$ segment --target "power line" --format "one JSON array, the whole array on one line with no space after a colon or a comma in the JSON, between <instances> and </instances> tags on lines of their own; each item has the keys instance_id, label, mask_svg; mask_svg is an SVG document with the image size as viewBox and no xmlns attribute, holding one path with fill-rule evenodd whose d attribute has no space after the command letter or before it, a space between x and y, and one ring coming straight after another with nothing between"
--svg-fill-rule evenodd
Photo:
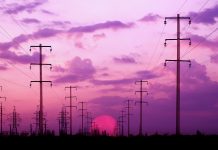
<instances>
[{"instance_id":1,"label":"power line","mask_svg":"<svg viewBox=\"0 0 218 150\"><path fill-rule=\"evenodd\" d=\"M202 9L207 5L210 0L206 0L204 4L203 2L203 4L199 9L197 13L196 12L197 15L192 18L192 22L193 21L202 16L202 13L200 16L199 14ZM183 28L183 30L187 30L191 27L187 25ZM188 27L188 28L187 29L187 27Z\"/></svg>"},{"instance_id":2,"label":"power line","mask_svg":"<svg viewBox=\"0 0 218 150\"><path fill-rule=\"evenodd\" d=\"M204 39L203 39L193 47L189 50L187 51L185 51L187 52L183 54L182 57L186 56L188 54L194 50L196 48L206 41L207 37L208 38L214 33L218 30L218 28L215 29L206 36L205 37Z\"/></svg>"},{"instance_id":3,"label":"power line","mask_svg":"<svg viewBox=\"0 0 218 150\"><path fill-rule=\"evenodd\" d=\"M192 20L194 20L202 15L203 14L199 15L199 12L207 5L210 0L206 0L204 4L203 2L203 4L198 11L197 15L198 13L198 15L193 18Z\"/></svg>"},{"instance_id":4,"label":"power line","mask_svg":"<svg viewBox=\"0 0 218 150\"><path fill-rule=\"evenodd\" d=\"M189 0L184 0L184 1L177 11L176 12L176 13L180 13L181 10L187 2Z\"/></svg>"},{"instance_id":5,"label":"power line","mask_svg":"<svg viewBox=\"0 0 218 150\"><path fill-rule=\"evenodd\" d=\"M195 20L197 18L201 17L201 15L199 15L199 13L208 3L210 0L206 0L199 9L197 14L196 12L197 15L193 18L192 19L192 23L194 19ZM154 67L160 65L161 63L159 65L159 62L161 58L164 54L165 51L161 51L159 57L156 62L157 62L156 65L153 65ZM182 29L185 30L189 29L189 27L191 26L187 25ZM185 5L187 2L187 0L185 0L183 4L182 5ZM184 6L180 6L182 7Z\"/></svg>"},{"instance_id":6,"label":"power line","mask_svg":"<svg viewBox=\"0 0 218 150\"><path fill-rule=\"evenodd\" d=\"M154 48L154 49L153 53L148 63L148 67L149 67L151 62L152 62L152 60L156 53L159 47L160 42L164 32L165 28L165 27L164 25L161 31L160 35L156 44Z\"/></svg>"}]
</instances>

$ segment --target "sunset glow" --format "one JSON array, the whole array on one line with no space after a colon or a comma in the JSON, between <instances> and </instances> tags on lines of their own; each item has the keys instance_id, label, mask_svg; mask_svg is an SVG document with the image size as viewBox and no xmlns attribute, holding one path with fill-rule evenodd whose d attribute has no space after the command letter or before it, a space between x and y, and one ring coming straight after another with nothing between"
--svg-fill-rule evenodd
<instances>
[{"instance_id":1,"label":"sunset glow","mask_svg":"<svg viewBox=\"0 0 218 150\"><path fill-rule=\"evenodd\" d=\"M81 127L81 106L77 102L86 101L85 108L90 112L101 130L107 130L111 135L121 112L126 106L124 101L128 99L133 100L131 107L131 134L138 134L139 122L139 104L134 102L139 101L139 94L134 92L140 89L135 83L136 80L148 80L149 84L142 87L150 93L144 96L144 101L148 101L148 105L143 105L143 133L175 133L176 105L176 66L174 62L168 62L164 68L165 59L176 59L176 41L166 41L168 46L164 47L165 38L176 38L176 21L169 21L164 25L164 17L174 17L178 14L191 17L191 26L187 20L181 21L181 38L191 38L191 47L187 41L181 41L181 59L191 60L191 69L187 63L181 63L181 131L185 134L193 134L198 130L210 134L218 134L218 36L217 32L218 18L218 0L192 0L76 0L0 0L1 5L0 40L0 84L3 88L0 95L7 98L5 102L1 99L4 109L4 114L11 114L14 106L22 119L18 131L29 131L30 125L35 123L33 117L39 103L39 84L34 82L30 88L30 81L39 80L39 67L34 65L30 68L30 63L39 63L39 48L33 48L29 51L31 45L49 45L53 48L51 53L49 48L43 48L43 63L52 64L52 69L48 66L43 66L43 80L52 81L52 88L49 83L43 83L43 105L48 129L58 132L58 123L57 119L63 106L69 106L69 99L64 99L69 95L69 91L64 88L68 86L76 86L77 90L72 91L73 96L78 97L72 101L77 108L73 110L73 133L77 133ZM4 117L4 130L9 130L8 118Z\"/></svg>"}]
</instances>

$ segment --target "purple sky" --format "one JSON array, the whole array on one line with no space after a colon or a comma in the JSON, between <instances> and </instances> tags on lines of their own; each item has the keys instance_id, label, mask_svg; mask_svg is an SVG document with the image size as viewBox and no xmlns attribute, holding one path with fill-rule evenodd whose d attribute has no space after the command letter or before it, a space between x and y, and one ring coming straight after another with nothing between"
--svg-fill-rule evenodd
<instances>
[{"instance_id":1,"label":"purple sky","mask_svg":"<svg viewBox=\"0 0 218 150\"><path fill-rule=\"evenodd\" d=\"M151 133L175 133L175 120L176 84L175 63L169 62L165 68L163 64L166 59L176 59L176 41L168 41L167 47L164 47L164 38L176 38L176 22L168 20L167 25L164 25L164 17L176 16L177 12L182 16L191 16L192 24L188 26L188 21L181 21L181 38L191 38L192 42L190 47L187 42L181 41L181 59L189 59L193 62L191 68L185 63L181 65L181 131L185 134L193 134L198 130L210 134L218 134L218 72L217 68L218 60L217 24L218 16L218 1L198 0L189 1L183 0L176 1L172 0L127 0L92 0L88 1L82 0L65 0L64 2L56 0L23 0L19 1L11 0L0 0L1 5L0 42L0 83L3 87L1 95L7 97L7 101L3 103L6 114L10 113L15 104L22 119L20 130L27 130L30 123L34 122L32 118L39 101L39 91L38 84L33 84L30 89L29 84L30 80L39 80L38 69L35 65L29 71L29 63L38 61L38 49L29 50L30 45L51 45L53 50L51 54L47 48L43 49L44 63L52 63L53 68L50 72L49 67L43 67L43 79L53 81L53 88L45 84L44 91L44 109L47 115L48 127L53 130L57 130L57 118L62 105L68 105L69 101L64 100L65 96L69 95L69 92L64 90L64 86L78 86L78 90L73 93L81 101L86 101L88 110L96 117L103 115L107 115L117 119L124 106L124 101L128 99L139 100L139 95L135 95L134 91L139 89L139 85L135 85L135 80L148 80L149 84L143 87L150 92L144 99L149 102L148 106L144 105L143 116L144 132ZM135 135L138 131L139 113L139 106L133 103L131 132ZM74 124L74 132L78 131L80 124L79 112L74 110L73 114ZM8 123L6 117L4 127L8 130Z\"/></svg>"}]
</instances>

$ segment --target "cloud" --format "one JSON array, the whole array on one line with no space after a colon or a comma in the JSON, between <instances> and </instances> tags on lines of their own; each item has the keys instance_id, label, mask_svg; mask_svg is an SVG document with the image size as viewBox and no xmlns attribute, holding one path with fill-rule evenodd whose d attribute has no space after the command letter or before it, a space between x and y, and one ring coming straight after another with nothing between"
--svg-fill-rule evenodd
<instances>
[{"instance_id":1,"label":"cloud","mask_svg":"<svg viewBox=\"0 0 218 150\"><path fill-rule=\"evenodd\" d=\"M111 85L115 86L122 85L130 84L134 84L136 80L147 79L151 79L159 77L159 76L150 71L142 70L144 71L137 71L134 75L134 77L126 78L119 79L109 80L99 80L95 79L91 80L92 83L96 85Z\"/></svg>"},{"instance_id":2,"label":"cloud","mask_svg":"<svg viewBox=\"0 0 218 150\"><path fill-rule=\"evenodd\" d=\"M9 42L0 43L0 49L1 51L5 51L5 52L9 50L11 48L19 48L20 44L26 42L31 39L35 39L46 38L54 36L62 32L59 30L52 29L46 28L41 30L40 30L32 34L22 34L14 38Z\"/></svg>"},{"instance_id":3,"label":"cloud","mask_svg":"<svg viewBox=\"0 0 218 150\"><path fill-rule=\"evenodd\" d=\"M216 106L218 104L217 101L218 94L216 89L218 88L218 83L214 81L211 80L207 75L206 66L200 64L195 61L192 61L192 67L189 74L183 74L181 81L182 81L182 85L181 89L183 89L183 96L182 96L184 103L183 103L185 107L183 108L190 110L208 110L217 109Z\"/></svg>"},{"instance_id":4,"label":"cloud","mask_svg":"<svg viewBox=\"0 0 218 150\"><path fill-rule=\"evenodd\" d=\"M156 78L160 76L161 75L158 75L154 73L151 71L145 70L141 70L143 71L138 71L136 72L137 78L142 79L147 79L145 80Z\"/></svg>"},{"instance_id":5,"label":"cloud","mask_svg":"<svg viewBox=\"0 0 218 150\"><path fill-rule=\"evenodd\" d=\"M25 19L21 20L23 23L30 24L39 24L41 22L39 20L32 18L23 18Z\"/></svg>"},{"instance_id":6,"label":"cloud","mask_svg":"<svg viewBox=\"0 0 218 150\"><path fill-rule=\"evenodd\" d=\"M216 23L216 19L218 16L218 5L217 5L212 8L205 9L204 11L198 12L190 12L189 15L191 18L194 18L193 22L197 23L210 24L212 25Z\"/></svg>"},{"instance_id":7,"label":"cloud","mask_svg":"<svg viewBox=\"0 0 218 150\"><path fill-rule=\"evenodd\" d=\"M22 4L14 3L13 5L9 5L9 7L4 9L7 9L3 12L6 14L17 14L24 11L31 12L33 12L34 9L39 6L45 3L46 2L48 1L46 0L37 0L37 1L21 5Z\"/></svg>"},{"instance_id":8,"label":"cloud","mask_svg":"<svg viewBox=\"0 0 218 150\"><path fill-rule=\"evenodd\" d=\"M122 23L118 21L113 21L115 22L110 22L95 24L96 25L84 26L74 27L67 31L63 30L48 28L41 29L31 34L22 34L14 38L9 42L0 43L0 49L3 51L8 50L13 47L16 48L18 48L20 44L26 42L31 39L35 39L48 38L53 37L59 34L66 33L70 33L72 34L80 32L86 33L93 32L97 30L109 28L129 28L133 25L127 25Z\"/></svg>"},{"instance_id":9,"label":"cloud","mask_svg":"<svg viewBox=\"0 0 218 150\"><path fill-rule=\"evenodd\" d=\"M93 84L98 85L120 85L134 83L134 79L132 78L124 78L124 79L110 80L97 80L95 79L91 81Z\"/></svg>"},{"instance_id":10,"label":"cloud","mask_svg":"<svg viewBox=\"0 0 218 150\"><path fill-rule=\"evenodd\" d=\"M66 71L66 69L60 66L55 66L51 69L55 72L61 72L62 73Z\"/></svg>"},{"instance_id":11,"label":"cloud","mask_svg":"<svg viewBox=\"0 0 218 150\"><path fill-rule=\"evenodd\" d=\"M71 22L69 21L52 21L52 25L58 26L64 28L65 28L70 25L71 25Z\"/></svg>"},{"instance_id":12,"label":"cloud","mask_svg":"<svg viewBox=\"0 0 218 150\"><path fill-rule=\"evenodd\" d=\"M218 43L215 41L209 40L206 38L205 37L193 34L192 34L189 36L193 42L191 43L200 43L200 46L203 46L209 48L214 51L216 51L218 46Z\"/></svg>"},{"instance_id":13,"label":"cloud","mask_svg":"<svg viewBox=\"0 0 218 150\"><path fill-rule=\"evenodd\" d=\"M188 72L182 74L181 79L181 104L182 110L191 111L199 111L208 110L212 111L216 109L216 105L218 104L217 100L218 94L216 89L218 88L218 82L212 81L207 75L206 66L198 63L194 60L192 60L192 66L188 71ZM176 99L176 95L175 97L176 91L176 81L174 85L174 87L172 84L168 85L162 84L163 85L157 84L152 86L150 90L157 95L159 94L157 93L164 92L167 96L168 94L167 98L163 98L167 101ZM187 66L183 65L182 65L180 69L184 71ZM173 72L175 75L175 79L176 77L175 68L174 70L168 69L168 71Z\"/></svg>"},{"instance_id":14,"label":"cloud","mask_svg":"<svg viewBox=\"0 0 218 150\"><path fill-rule=\"evenodd\" d=\"M123 29L130 28L134 25L133 23L125 24L119 21L107 21L107 22L95 24L93 25L83 26L77 27L73 27L68 31L74 33L78 32L89 33L94 32L98 30L107 29Z\"/></svg>"},{"instance_id":15,"label":"cloud","mask_svg":"<svg viewBox=\"0 0 218 150\"><path fill-rule=\"evenodd\" d=\"M187 72L183 72L186 66L184 65L181 66L181 95L180 108L182 124L181 123L183 132L191 133L196 131L196 128L206 132L214 133L218 124L218 120L213 118L216 118L218 113L217 109L218 105L217 96L218 98L217 88L218 90L218 82L212 81L207 75L207 70L205 65L202 65L193 60L192 61L192 66ZM173 81L170 76L169 78L171 82L167 83L156 83L150 84L148 90L150 94L148 95L149 105L146 109L146 113L143 114L147 120L151 120L147 123L147 128L149 131L149 128L155 131L155 130L175 133L174 127L175 127L175 121L176 117L175 113L176 95L176 75ZM176 74L174 70L168 69L166 72L170 71ZM158 126L158 124L162 124L162 127ZM213 126L208 126L208 124L213 124Z\"/></svg>"},{"instance_id":16,"label":"cloud","mask_svg":"<svg viewBox=\"0 0 218 150\"><path fill-rule=\"evenodd\" d=\"M218 54L214 54L210 56L210 59L211 63L215 63L218 64Z\"/></svg>"},{"instance_id":17,"label":"cloud","mask_svg":"<svg viewBox=\"0 0 218 150\"><path fill-rule=\"evenodd\" d=\"M48 28L41 29L31 34L24 34L18 35L18 36L13 38L11 41L7 42L0 43L0 51L2 51L1 55L4 56L9 54L10 52L9 53L10 48L16 48L16 49L20 48L20 44L23 43L28 42L31 38L31 40L36 39L48 38L56 36L56 35L65 33L70 34L77 34L78 32L81 33L88 33L103 29L107 29L107 28L111 29L115 29L128 28L132 27L132 24L126 24L122 23L119 21L111 21L113 22L108 21L110 22L95 24L96 25L84 26L74 27L69 30L60 30L56 29ZM83 44L81 43L76 43L76 45L75 46L79 48L84 48ZM3 53L7 53L5 54L3 54ZM33 21L32 19L31 21ZM12 56L11 58L13 58Z\"/></svg>"},{"instance_id":18,"label":"cloud","mask_svg":"<svg viewBox=\"0 0 218 150\"><path fill-rule=\"evenodd\" d=\"M102 34L94 34L93 36L94 40L98 40L102 39L106 37L105 33L100 33Z\"/></svg>"},{"instance_id":19,"label":"cloud","mask_svg":"<svg viewBox=\"0 0 218 150\"><path fill-rule=\"evenodd\" d=\"M146 22L154 22L158 20L158 19L162 17L156 14L149 13L149 14L140 19L139 21Z\"/></svg>"},{"instance_id":20,"label":"cloud","mask_svg":"<svg viewBox=\"0 0 218 150\"><path fill-rule=\"evenodd\" d=\"M40 11L45 14L51 15L55 15L53 12L43 9Z\"/></svg>"},{"instance_id":21,"label":"cloud","mask_svg":"<svg viewBox=\"0 0 218 150\"><path fill-rule=\"evenodd\" d=\"M98 97L94 99L92 99L89 101L89 105L94 111L95 109L95 115L105 114L110 115L116 118L119 112L119 110L117 110L117 107L122 107L124 100L126 100L125 98L118 96L101 96L103 97ZM106 106L108 107L105 107Z\"/></svg>"},{"instance_id":22,"label":"cloud","mask_svg":"<svg viewBox=\"0 0 218 150\"><path fill-rule=\"evenodd\" d=\"M84 49L84 46L82 42L77 41L77 42L74 43L74 46L81 49Z\"/></svg>"},{"instance_id":23,"label":"cloud","mask_svg":"<svg viewBox=\"0 0 218 150\"><path fill-rule=\"evenodd\" d=\"M92 79L94 74L96 73L96 70L92 64L92 61L89 59L83 59L83 60L79 57L75 57L74 59L70 61L66 64L67 68L57 67L59 68L55 70L58 72L63 71L67 71L67 73L56 78L55 81L55 82L59 83L74 82L84 81L85 80Z\"/></svg>"},{"instance_id":24,"label":"cloud","mask_svg":"<svg viewBox=\"0 0 218 150\"><path fill-rule=\"evenodd\" d=\"M8 70L7 64L0 64L0 70L4 71L7 70Z\"/></svg>"},{"instance_id":25,"label":"cloud","mask_svg":"<svg viewBox=\"0 0 218 150\"><path fill-rule=\"evenodd\" d=\"M63 33L63 31L61 30L53 29L49 28L45 28L45 29L40 30L36 32L31 35L29 35L30 37L35 39L46 38L52 37L57 35L58 34Z\"/></svg>"},{"instance_id":26,"label":"cloud","mask_svg":"<svg viewBox=\"0 0 218 150\"><path fill-rule=\"evenodd\" d=\"M109 107L118 105L122 104L122 103L125 99L121 97L117 96L104 96L100 97L90 100L90 103L97 104L102 106L106 106Z\"/></svg>"},{"instance_id":27,"label":"cloud","mask_svg":"<svg viewBox=\"0 0 218 150\"><path fill-rule=\"evenodd\" d=\"M113 58L114 62L116 63L129 64L136 64L136 63L135 59L129 56L123 56L119 58L117 57Z\"/></svg>"},{"instance_id":28,"label":"cloud","mask_svg":"<svg viewBox=\"0 0 218 150\"><path fill-rule=\"evenodd\" d=\"M127 88L123 88L122 84L121 86L115 86L111 88L107 88L99 90L99 92L104 93L112 93L110 92L115 93L113 92L119 93L117 92L121 93L120 92L128 94L133 93L134 93L135 90L133 89Z\"/></svg>"},{"instance_id":29,"label":"cloud","mask_svg":"<svg viewBox=\"0 0 218 150\"><path fill-rule=\"evenodd\" d=\"M31 63L31 62L35 63L33 62L38 62L39 60L39 53L37 52L33 53L33 55L17 55L16 53L9 51L5 51L7 52L1 52L0 54L0 58L7 59L12 61L16 63L27 64Z\"/></svg>"}]
</instances>

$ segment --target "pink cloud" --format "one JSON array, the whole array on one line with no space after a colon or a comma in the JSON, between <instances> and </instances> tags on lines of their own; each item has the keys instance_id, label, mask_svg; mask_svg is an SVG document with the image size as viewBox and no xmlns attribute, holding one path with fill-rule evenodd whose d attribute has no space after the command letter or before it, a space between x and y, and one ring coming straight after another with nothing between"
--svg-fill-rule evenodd
<instances>
[{"instance_id":1,"label":"pink cloud","mask_svg":"<svg viewBox=\"0 0 218 150\"><path fill-rule=\"evenodd\" d=\"M58 26L64 28L65 28L70 25L71 25L71 22L69 21L52 21L52 25Z\"/></svg>"},{"instance_id":2,"label":"pink cloud","mask_svg":"<svg viewBox=\"0 0 218 150\"><path fill-rule=\"evenodd\" d=\"M78 41L79 42L75 42L74 46L75 44L75 47L82 49L84 49L84 47L83 43Z\"/></svg>"},{"instance_id":3,"label":"pink cloud","mask_svg":"<svg viewBox=\"0 0 218 150\"><path fill-rule=\"evenodd\" d=\"M7 64L0 64L0 70L4 71L7 70L8 70Z\"/></svg>"},{"instance_id":4,"label":"pink cloud","mask_svg":"<svg viewBox=\"0 0 218 150\"><path fill-rule=\"evenodd\" d=\"M55 15L53 12L43 9L42 8L41 12L48 15Z\"/></svg>"},{"instance_id":5,"label":"pink cloud","mask_svg":"<svg viewBox=\"0 0 218 150\"><path fill-rule=\"evenodd\" d=\"M94 40L99 40L106 37L105 33L100 33L102 34L94 34L93 36Z\"/></svg>"},{"instance_id":6,"label":"pink cloud","mask_svg":"<svg viewBox=\"0 0 218 150\"><path fill-rule=\"evenodd\" d=\"M4 12L4 13L9 14L17 14L24 11L31 12L37 7L45 3L46 2L48 1L46 0L36 0L38 1L28 3L23 5L22 4L14 3L13 5L9 5L9 7L4 9L6 9Z\"/></svg>"},{"instance_id":7,"label":"pink cloud","mask_svg":"<svg viewBox=\"0 0 218 150\"><path fill-rule=\"evenodd\" d=\"M30 24L39 24L41 22L39 20L32 18L25 18L21 20L23 23Z\"/></svg>"},{"instance_id":8,"label":"pink cloud","mask_svg":"<svg viewBox=\"0 0 218 150\"><path fill-rule=\"evenodd\" d=\"M149 14L140 19L139 21L146 22L154 22L161 18L162 17L156 14L149 13Z\"/></svg>"},{"instance_id":9,"label":"pink cloud","mask_svg":"<svg viewBox=\"0 0 218 150\"><path fill-rule=\"evenodd\" d=\"M122 104L122 102L123 102L125 98L117 96L103 96L101 97L100 97L90 100L90 103L97 104L102 106L106 106L105 105L112 108L114 106Z\"/></svg>"},{"instance_id":10,"label":"pink cloud","mask_svg":"<svg viewBox=\"0 0 218 150\"><path fill-rule=\"evenodd\" d=\"M76 27L71 28L71 29L68 31L73 33L80 32L88 33L90 32L94 32L98 30L107 29L124 29L133 27L134 24L133 23L125 24L119 21L107 21L107 22L95 24L93 25L84 26Z\"/></svg>"},{"instance_id":11,"label":"pink cloud","mask_svg":"<svg viewBox=\"0 0 218 150\"><path fill-rule=\"evenodd\" d=\"M189 70L188 73L184 73L181 77L181 104L183 108L181 109L186 110L192 111L199 110L209 110L214 111L215 107L218 103L217 102L218 92L217 94L216 90L218 87L218 83L214 81L211 80L207 75L206 66L200 64L193 60L192 61L192 66ZM156 93L156 92L160 91L165 92L168 96L169 94L169 99L175 99L176 85L176 74L175 77L175 86L171 86L163 85L162 86L158 85L158 86L154 85L152 90ZM181 67L181 70L187 70L187 64L183 64ZM175 75L175 68L172 68L167 71L173 72ZM161 89L159 88L162 87Z\"/></svg>"},{"instance_id":12,"label":"pink cloud","mask_svg":"<svg viewBox=\"0 0 218 150\"><path fill-rule=\"evenodd\" d=\"M213 8L209 8L204 10L200 12L190 12L189 15L191 18L196 18L192 21L196 23L210 24L214 24L216 23L216 19L218 16L218 5L214 6Z\"/></svg>"},{"instance_id":13,"label":"pink cloud","mask_svg":"<svg viewBox=\"0 0 218 150\"><path fill-rule=\"evenodd\" d=\"M213 63L218 63L218 54L214 54L210 56L210 61Z\"/></svg>"},{"instance_id":14,"label":"pink cloud","mask_svg":"<svg viewBox=\"0 0 218 150\"><path fill-rule=\"evenodd\" d=\"M98 85L121 85L134 83L134 79L132 78L124 78L124 79L110 80L97 80L95 79L91 81L93 84Z\"/></svg>"},{"instance_id":15,"label":"pink cloud","mask_svg":"<svg viewBox=\"0 0 218 150\"><path fill-rule=\"evenodd\" d=\"M38 62L39 58L39 53L37 52L33 53L33 55L17 55L16 53L9 51L5 51L0 53L0 58L7 59L16 63L27 64L31 63L32 62Z\"/></svg>"},{"instance_id":16,"label":"pink cloud","mask_svg":"<svg viewBox=\"0 0 218 150\"><path fill-rule=\"evenodd\" d=\"M136 60L132 57L128 56L123 56L119 58L117 57L116 56L113 60L115 61L113 62L124 64L136 64Z\"/></svg>"},{"instance_id":17,"label":"pink cloud","mask_svg":"<svg viewBox=\"0 0 218 150\"><path fill-rule=\"evenodd\" d=\"M128 28L132 27L132 24L125 24L119 21L108 21L110 22L101 23L88 26L74 27L67 31L63 30L52 29L50 28L45 28L37 31L31 34L22 34L14 38L9 42L0 43L1 57L6 59L6 57L9 56L7 59L17 60L17 62L23 63L28 61L24 61L23 58L26 57L25 55L21 56L16 55L15 53L9 52L9 49L12 48L19 48L20 44L23 43L24 43L31 39L37 39L53 37L59 34L65 33L69 33L79 35L76 33L87 33L92 32L103 29L107 29L107 28L111 29L115 29ZM83 44L78 42L74 45L79 48L84 48ZM17 58L20 57L22 58Z\"/></svg>"},{"instance_id":18,"label":"pink cloud","mask_svg":"<svg viewBox=\"0 0 218 150\"><path fill-rule=\"evenodd\" d=\"M158 75L157 75L150 71L144 70L140 71L135 72L134 77L126 78L119 79L109 80L101 80L95 79L91 80L91 84L92 83L96 85L111 85L115 86L122 85L130 84L134 84L136 80L146 79L150 79L157 78L160 76Z\"/></svg>"},{"instance_id":19,"label":"pink cloud","mask_svg":"<svg viewBox=\"0 0 218 150\"><path fill-rule=\"evenodd\" d=\"M59 83L72 82L77 82L86 80L94 78L93 77L93 76L96 72L96 70L92 64L92 61L89 59L83 59L83 61L80 57L76 57L67 63L67 67L63 69L62 67L61 70L66 70L67 72L66 74L56 77L55 82ZM58 72L60 69L59 67L59 69Z\"/></svg>"},{"instance_id":20,"label":"pink cloud","mask_svg":"<svg viewBox=\"0 0 218 150\"><path fill-rule=\"evenodd\" d=\"M12 39L10 42L0 43L0 49L3 50L8 50L12 47L18 48L19 46L19 44L26 42L31 39L37 39L53 37L59 34L65 33L69 33L79 35L76 33L87 33L96 31L101 29L114 28L129 28L133 25L127 25L122 23L118 21L114 21L112 22L100 23L98 24L87 26L74 27L67 31L48 28L41 29L31 34L22 34Z\"/></svg>"},{"instance_id":21,"label":"pink cloud","mask_svg":"<svg viewBox=\"0 0 218 150\"><path fill-rule=\"evenodd\" d=\"M55 72L62 72L62 73L66 71L66 69L60 66L55 66L51 69Z\"/></svg>"},{"instance_id":22,"label":"pink cloud","mask_svg":"<svg viewBox=\"0 0 218 150\"><path fill-rule=\"evenodd\" d=\"M200 47L201 46L207 47L214 51L216 51L218 46L218 43L215 41L209 40L203 36L197 35L192 35L194 34L190 35L190 37L194 44L195 43L201 43Z\"/></svg>"}]
</instances>

